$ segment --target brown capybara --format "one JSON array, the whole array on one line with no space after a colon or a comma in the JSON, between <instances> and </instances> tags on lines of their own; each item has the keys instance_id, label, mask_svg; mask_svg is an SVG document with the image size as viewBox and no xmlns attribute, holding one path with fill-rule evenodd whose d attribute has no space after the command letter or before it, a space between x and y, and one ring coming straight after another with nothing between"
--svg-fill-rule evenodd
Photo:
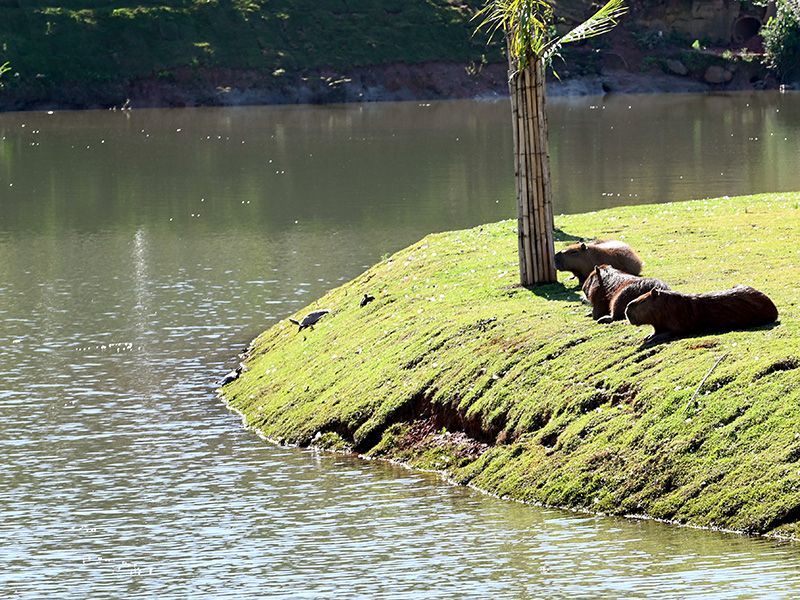
<instances>
[{"instance_id":1,"label":"brown capybara","mask_svg":"<svg viewBox=\"0 0 800 600\"><path fill-rule=\"evenodd\" d=\"M670 289L668 285L660 280L652 278L643 278L623 272L608 265L595 266L581 288L592 306L592 317L599 322L604 323L624 319L626 307L630 301L653 289Z\"/></svg>"},{"instance_id":2,"label":"brown capybara","mask_svg":"<svg viewBox=\"0 0 800 600\"><path fill-rule=\"evenodd\" d=\"M644 341L647 343L657 343L673 337L702 333L723 332L769 324L777 320L778 311L771 299L763 293L749 286L738 285L729 290L699 294L686 294L656 289L642 295L628 304L626 316L632 325L653 325L655 332Z\"/></svg>"},{"instance_id":3,"label":"brown capybara","mask_svg":"<svg viewBox=\"0 0 800 600\"><path fill-rule=\"evenodd\" d=\"M626 273L637 275L641 273L642 261L630 246L620 241L610 240L587 243L581 242L569 246L555 255L555 265L557 270L570 272L578 278L580 284L582 285L595 266L603 264L609 265Z\"/></svg>"}]
</instances>

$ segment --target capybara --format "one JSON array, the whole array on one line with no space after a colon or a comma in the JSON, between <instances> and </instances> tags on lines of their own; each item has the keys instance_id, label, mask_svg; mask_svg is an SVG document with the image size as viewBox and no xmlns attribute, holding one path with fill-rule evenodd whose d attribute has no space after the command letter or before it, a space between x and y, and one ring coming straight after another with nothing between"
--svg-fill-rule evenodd
<instances>
[{"instance_id":1,"label":"capybara","mask_svg":"<svg viewBox=\"0 0 800 600\"><path fill-rule=\"evenodd\" d=\"M686 294L656 289L642 295L628 304L626 316L632 325L653 325L655 332L644 341L654 343L674 337L702 333L723 332L768 324L778 320L778 311L771 299L763 293L749 286L738 285L729 290L699 294Z\"/></svg>"},{"instance_id":2,"label":"capybara","mask_svg":"<svg viewBox=\"0 0 800 600\"><path fill-rule=\"evenodd\" d=\"M609 265L626 273L637 275L641 273L642 261L630 246L620 241L610 240L587 243L581 242L569 246L555 255L555 265L557 270L570 272L578 278L580 284L582 285L595 266L603 264Z\"/></svg>"},{"instance_id":3,"label":"capybara","mask_svg":"<svg viewBox=\"0 0 800 600\"><path fill-rule=\"evenodd\" d=\"M654 289L670 289L668 285L660 280L652 278L643 278L623 272L608 265L595 266L581 288L592 306L592 317L599 322L604 323L624 319L627 304L644 293Z\"/></svg>"}]
</instances>

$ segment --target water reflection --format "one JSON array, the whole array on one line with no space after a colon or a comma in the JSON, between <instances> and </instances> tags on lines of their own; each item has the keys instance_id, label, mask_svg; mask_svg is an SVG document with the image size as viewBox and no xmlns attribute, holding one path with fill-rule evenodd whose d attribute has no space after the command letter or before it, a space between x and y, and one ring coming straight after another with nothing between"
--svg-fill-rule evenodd
<instances>
[{"instance_id":1,"label":"water reflection","mask_svg":"<svg viewBox=\"0 0 800 600\"><path fill-rule=\"evenodd\" d=\"M588 147L593 150L588 160L578 160L579 169L573 171L568 160L559 161L557 180L570 187L562 187L563 196L578 199L582 189L603 206L691 198L791 190L798 187L797 152L800 148L800 115L796 96L712 95L696 96L659 97L642 111L641 98L634 97L611 99L610 103L593 105L588 111L578 103L568 110L569 118L562 119L565 134L559 145L561 151L582 157ZM563 212L576 212L569 205Z\"/></svg>"},{"instance_id":2,"label":"water reflection","mask_svg":"<svg viewBox=\"0 0 800 600\"><path fill-rule=\"evenodd\" d=\"M514 216L507 105L469 102L389 105L0 115L0 446L5 460L0 461L0 588L10 597L179 596L377 596L553 596L578 594L695 596L759 593L794 595L800 588L800 553L795 546L643 523L572 515L510 504L385 465L269 447L242 428L213 395L213 382L250 337L380 258L428 233ZM558 211L574 212L618 204L800 187L797 165L800 113L797 96L758 96L568 99L551 102L552 151Z\"/></svg>"}]
</instances>

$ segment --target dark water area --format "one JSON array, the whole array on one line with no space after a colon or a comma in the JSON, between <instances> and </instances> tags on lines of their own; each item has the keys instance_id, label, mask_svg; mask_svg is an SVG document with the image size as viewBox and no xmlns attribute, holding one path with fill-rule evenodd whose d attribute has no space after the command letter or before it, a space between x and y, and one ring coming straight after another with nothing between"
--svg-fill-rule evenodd
<instances>
[{"instance_id":1,"label":"dark water area","mask_svg":"<svg viewBox=\"0 0 800 600\"><path fill-rule=\"evenodd\" d=\"M258 333L390 253L430 233L515 217L508 104L470 101L337 106L0 114L0 596L13 598L160 597L393 597L622 595L680 597L796 596L800 589L800 549L795 545L620 519L586 516L508 503L389 465L270 446L243 428L214 395L215 381L235 363L235 354ZM758 95L568 98L550 102L551 149L556 212L573 213L626 204L800 189L800 95L763 93Z\"/></svg>"}]
</instances>

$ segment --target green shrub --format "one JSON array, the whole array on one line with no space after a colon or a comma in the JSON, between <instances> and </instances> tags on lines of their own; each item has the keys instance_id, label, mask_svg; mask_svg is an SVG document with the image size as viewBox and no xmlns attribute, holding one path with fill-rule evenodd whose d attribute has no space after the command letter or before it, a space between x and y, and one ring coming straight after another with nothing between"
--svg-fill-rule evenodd
<instances>
[{"instance_id":1,"label":"green shrub","mask_svg":"<svg viewBox=\"0 0 800 600\"><path fill-rule=\"evenodd\" d=\"M1 79L4 73L10 70L11 70L10 63L7 61L1 64L0 65L0 79ZM2 89L3 85L2 81L0 81L0 89Z\"/></svg>"},{"instance_id":2,"label":"green shrub","mask_svg":"<svg viewBox=\"0 0 800 600\"><path fill-rule=\"evenodd\" d=\"M777 16L769 20L764 26L761 31L764 41L765 52L764 57L765 64L776 71L783 80L794 80L800 78L800 9L792 5L791 0L779 0L777 7Z\"/></svg>"},{"instance_id":3,"label":"green shrub","mask_svg":"<svg viewBox=\"0 0 800 600\"><path fill-rule=\"evenodd\" d=\"M636 30L631 33L634 40L641 50L651 50L664 47L667 43L667 39L660 30L648 29L641 30Z\"/></svg>"}]
</instances>

